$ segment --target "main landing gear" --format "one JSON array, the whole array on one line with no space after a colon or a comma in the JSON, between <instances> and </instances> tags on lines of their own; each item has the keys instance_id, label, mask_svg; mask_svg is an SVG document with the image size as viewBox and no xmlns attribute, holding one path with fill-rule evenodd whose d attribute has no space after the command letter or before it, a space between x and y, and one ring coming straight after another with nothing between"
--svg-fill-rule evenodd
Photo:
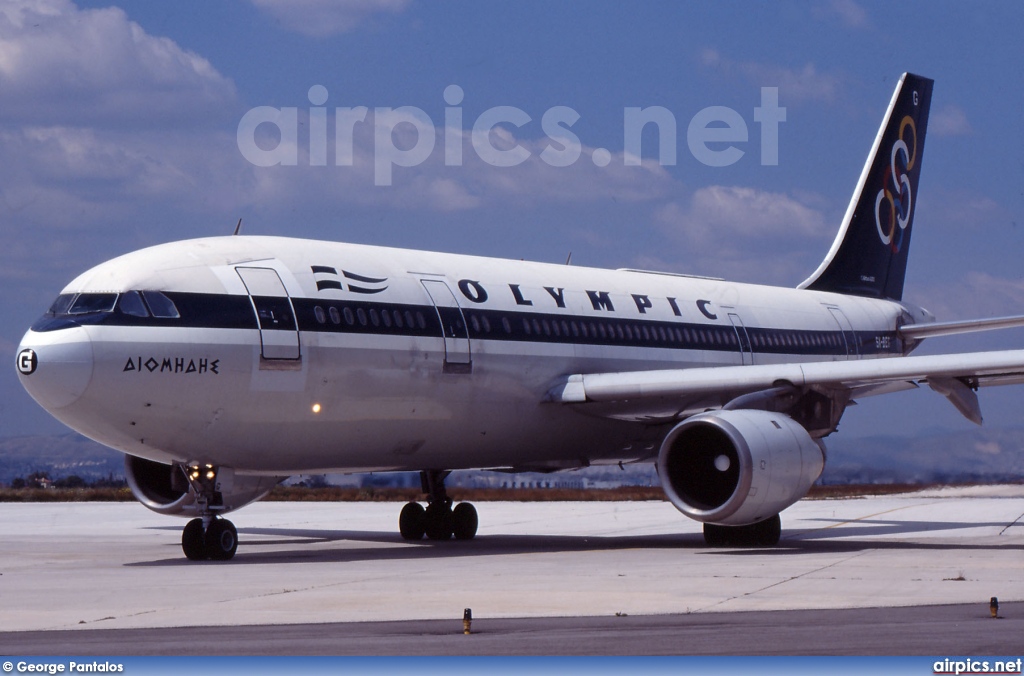
<instances>
[{"instance_id":1,"label":"main landing gear","mask_svg":"<svg viewBox=\"0 0 1024 676\"><path fill-rule=\"evenodd\" d=\"M426 508L416 502L406 503L401 512L399 522L400 535L406 540L415 541L422 539L424 535L432 540L448 540L453 537L458 540L469 540L475 537L478 526L478 517L475 507L469 503L461 503L453 508L453 502L447 495L444 482L450 472L439 470L429 470L420 473L423 490L428 496L428 504Z\"/></svg>"},{"instance_id":2,"label":"main landing gear","mask_svg":"<svg viewBox=\"0 0 1024 676\"><path fill-rule=\"evenodd\" d=\"M705 541L708 546L715 547L771 547L777 545L781 536L781 517L777 514L767 519L753 524L742 526L728 526L705 523L703 527Z\"/></svg>"},{"instance_id":3,"label":"main landing gear","mask_svg":"<svg viewBox=\"0 0 1024 676\"><path fill-rule=\"evenodd\" d=\"M223 510L223 497L216 489L217 468L209 465L181 467L197 496L196 502L200 516L189 521L182 533L182 548L185 555L189 560L230 560L236 553L238 542L237 530L231 521L217 516L215 512Z\"/></svg>"}]
</instances>

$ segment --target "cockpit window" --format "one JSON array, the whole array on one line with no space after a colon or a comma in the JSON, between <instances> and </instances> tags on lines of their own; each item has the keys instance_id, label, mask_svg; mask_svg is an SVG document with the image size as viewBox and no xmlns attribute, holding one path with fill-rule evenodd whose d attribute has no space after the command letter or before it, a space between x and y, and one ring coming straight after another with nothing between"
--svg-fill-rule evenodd
<instances>
[{"instance_id":1,"label":"cockpit window","mask_svg":"<svg viewBox=\"0 0 1024 676\"><path fill-rule=\"evenodd\" d=\"M68 314L72 315L113 311L116 302L118 297L118 293L83 293L78 295L68 310Z\"/></svg>"},{"instance_id":2,"label":"cockpit window","mask_svg":"<svg viewBox=\"0 0 1024 676\"><path fill-rule=\"evenodd\" d=\"M180 315L174 303L165 295L157 291L143 291L142 293L152 315L158 318L179 318Z\"/></svg>"},{"instance_id":3,"label":"cockpit window","mask_svg":"<svg viewBox=\"0 0 1024 676\"><path fill-rule=\"evenodd\" d=\"M48 311L49 314L58 315L66 314L74 299L76 294L60 294L55 300Z\"/></svg>"},{"instance_id":4,"label":"cockpit window","mask_svg":"<svg viewBox=\"0 0 1024 676\"><path fill-rule=\"evenodd\" d=\"M124 314L137 317L149 317L149 312L139 292L135 291L131 291L121 294L118 304L118 309Z\"/></svg>"}]
</instances>

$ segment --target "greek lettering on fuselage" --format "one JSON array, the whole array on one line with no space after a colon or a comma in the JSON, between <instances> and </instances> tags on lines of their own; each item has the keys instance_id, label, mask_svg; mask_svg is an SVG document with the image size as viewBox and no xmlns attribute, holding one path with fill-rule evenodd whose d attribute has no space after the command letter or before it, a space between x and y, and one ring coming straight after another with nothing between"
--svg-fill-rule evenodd
<instances>
[{"instance_id":1,"label":"greek lettering on fuselage","mask_svg":"<svg viewBox=\"0 0 1024 676\"><path fill-rule=\"evenodd\" d=\"M480 304L486 302L490 297L488 292L478 280L463 279L458 282L458 287L464 297L473 303ZM594 311L617 312L611 292L600 290L585 290L586 295ZM543 290L547 294L540 294L541 302L552 303L558 308L566 308L565 288L544 286ZM649 295L633 293L629 295L639 314L644 314L655 308L655 302L661 302L660 298L652 300ZM535 297L527 295L520 284L509 283L508 287L513 298L518 306L534 306ZM709 310L712 301L702 299L695 301L696 306L703 316L713 320L718 317ZM682 313L677 298L665 296L664 301L675 316L681 317Z\"/></svg>"},{"instance_id":2,"label":"greek lettering on fuselage","mask_svg":"<svg viewBox=\"0 0 1024 676\"><path fill-rule=\"evenodd\" d=\"M187 374L209 374L219 375L219 359L174 357L165 357L157 358L151 356L144 360L142 356L128 357L121 372Z\"/></svg>"}]
</instances>

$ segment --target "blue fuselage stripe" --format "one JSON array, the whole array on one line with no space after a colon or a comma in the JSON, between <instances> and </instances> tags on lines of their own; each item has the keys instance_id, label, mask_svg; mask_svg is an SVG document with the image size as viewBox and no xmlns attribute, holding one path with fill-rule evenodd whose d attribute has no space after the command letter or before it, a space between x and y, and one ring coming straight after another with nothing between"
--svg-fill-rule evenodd
<instances>
[{"instance_id":1,"label":"blue fuselage stripe","mask_svg":"<svg viewBox=\"0 0 1024 676\"><path fill-rule=\"evenodd\" d=\"M449 326L449 336L476 340L738 352L741 345L756 354L794 354L824 357L903 353L903 344L895 331L822 331L673 321L473 308L463 308L453 327ZM442 337L441 323L435 306L362 301L292 298L300 332L425 337ZM91 324L126 326L211 328L216 329L259 329L250 296L240 295L165 292L177 307L181 317L173 319L131 316L118 311L83 315L45 315L32 326L35 331L50 331L74 325Z\"/></svg>"}]
</instances>

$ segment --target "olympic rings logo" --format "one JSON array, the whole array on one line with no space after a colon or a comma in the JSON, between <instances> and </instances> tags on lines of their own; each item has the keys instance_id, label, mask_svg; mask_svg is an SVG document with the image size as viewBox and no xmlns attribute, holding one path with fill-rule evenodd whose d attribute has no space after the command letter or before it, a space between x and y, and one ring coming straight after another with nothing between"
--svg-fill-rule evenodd
<instances>
[{"instance_id":1,"label":"olympic rings logo","mask_svg":"<svg viewBox=\"0 0 1024 676\"><path fill-rule=\"evenodd\" d=\"M911 116L904 116L900 123L898 137L891 149L890 162L882 182L883 186L878 192L875 202L875 219L879 237L884 244L890 247L893 253L899 252L902 245L904 232L910 221L913 203L911 186L908 174L913 168L916 160L917 140L916 126ZM888 203L887 210L883 205L883 201Z\"/></svg>"}]
</instances>

